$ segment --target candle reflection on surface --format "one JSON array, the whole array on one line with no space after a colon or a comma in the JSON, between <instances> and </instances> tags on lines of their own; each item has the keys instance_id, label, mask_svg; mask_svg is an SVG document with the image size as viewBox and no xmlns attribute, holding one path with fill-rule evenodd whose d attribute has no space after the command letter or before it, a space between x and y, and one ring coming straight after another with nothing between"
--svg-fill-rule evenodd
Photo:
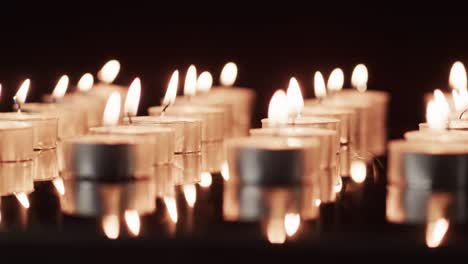
<instances>
[{"instance_id":1,"label":"candle reflection on surface","mask_svg":"<svg viewBox=\"0 0 468 264\"><path fill-rule=\"evenodd\" d=\"M197 197L196 188L195 184L187 184L183 186L183 191L185 199L187 203L190 208L193 208L196 202Z\"/></svg>"},{"instance_id":2,"label":"candle reflection on surface","mask_svg":"<svg viewBox=\"0 0 468 264\"><path fill-rule=\"evenodd\" d=\"M61 177L56 177L52 182L57 191L61 196L65 195L65 188L63 180Z\"/></svg>"},{"instance_id":3,"label":"candle reflection on surface","mask_svg":"<svg viewBox=\"0 0 468 264\"><path fill-rule=\"evenodd\" d=\"M170 218L173 223L177 223L178 219L178 215L177 210L176 201L174 197L164 197L164 202L168 213Z\"/></svg>"},{"instance_id":4,"label":"candle reflection on surface","mask_svg":"<svg viewBox=\"0 0 468 264\"><path fill-rule=\"evenodd\" d=\"M366 163L362 160L356 160L352 162L351 167L351 177L354 182L358 183L362 183L365 181L367 174L367 167Z\"/></svg>"},{"instance_id":5,"label":"candle reflection on surface","mask_svg":"<svg viewBox=\"0 0 468 264\"><path fill-rule=\"evenodd\" d=\"M17 199L24 208L28 209L30 207L30 203L28 198L26 194L23 192L19 192L21 193L16 193L14 194Z\"/></svg>"},{"instance_id":6,"label":"candle reflection on surface","mask_svg":"<svg viewBox=\"0 0 468 264\"><path fill-rule=\"evenodd\" d=\"M290 237L294 235L298 230L300 226L300 223L301 219L299 214L295 213L289 213L285 215L284 221L284 225L286 232L286 234Z\"/></svg>"},{"instance_id":7,"label":"candle reflection on surface","mask_svg":"<svg viewBox=\"0 0 468 264\"><path fill-rule=\"evenodd\" d=\"M284 229L285 224L284 220L281 218L273 218L268 221L266 230L267 232L267 238L270 243L275 244L281 244L285 243L286 239L286 234L285 227Z\"/></svg>"},{"instance_id":8,"label":"candle reflection on surface","mask_svg":"<svg viewBox=\"0 0 468 264\"><path fill-rule=\"evenodd\" d=\"M139 235L140 231L141 224L140 221L140 216L139 216L137 211L135 210L127 210L124 215L126 224L131 234L131 235L135 236L135 237Z\"/></svg>"},{"instance_id":9,"label":"candle reflection on surface","mask_svg":"<svg viewBox=\"0 0 468 264\"><path fill-rule=\"evenodd\" d=\"M230 177L229 173L229 169L228 165L227 160L223 162L221 168L221 174L224 180L227 181L228 181Z\"/></svg>"},{"instance_id":10,"label":"candle reflection on surface","mask_svg":"<svg viewBox=\"0 0 468 264\"><path fill-rule=\"evenodd\" d=\"M107 215L102 217L102 228L107 238L112 239L116 239L119 237L120 227L119 219L117 215Z\"/></svg>"},{"instance_id":11,"label":"candle reflection on surface","mask_svg":"<svg viewBox=\"0 0 468 264\"><path fill-rule=\"evenodd\" d=\"M202 187L207 188L211 186L212 182L212 175L208 172L202 172L200 176L200 180L199 185Z\"/></svg>"},{"instance_id":12,"label":"candle reflection on surface","mask_svg":"<svg viewBox=\"0 0 468 264\"><path fill-rule=\"evenodd\" d=\"M449 226L449 222L448 220L444 218L440 218L433 222L428 223L426 231L426 245L430 248L435 248L440 246L448 230Z\"/></svg>"}]
</instances>

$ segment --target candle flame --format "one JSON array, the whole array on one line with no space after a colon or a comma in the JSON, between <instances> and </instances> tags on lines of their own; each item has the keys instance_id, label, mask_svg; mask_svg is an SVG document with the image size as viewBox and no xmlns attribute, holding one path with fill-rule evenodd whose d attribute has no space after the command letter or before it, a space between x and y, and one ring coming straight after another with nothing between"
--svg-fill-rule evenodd
<instances>
[{"instance_id":1,"label":"candle flame","mask_svg":"<svg viewBox=\"0 0 468 264\"><path fill-rule=\"evenodd\" d=\"M203 71L199 76L197 80L197 91L204 92L206 92L210 90L213 84L213 78L210 72L206 71Z\"/></svg>"},{"instance_id":2,"label":"candle flame","mask_svg":"<svg viewBox=\"0 0 468 264\"><path fill-rule=\"evenodd\" d=\"M118 238L119 237L120 227L119 219L117 215L104 215L102 221L102 228L106 237L113 240Z\"/></svg>"},{"instance_id":3,"label":"candle flame","mask_svg":"<svg viewBox=\"0 0 468 264\"><path fill-rule=\"evenodd\" d=\"M314 92L316 97L319 98L324 98L326 95L326 88L324 78L321 72L320 71L316 71L314 75Z\"/></svg>"},{"instance_id":4,"label":"candle flame","mask_svg":"<svg viewBox=\"0 0 468 264\"><path fill-rule=\"evenodd\" d=\"M67 75L63 75L59 80L56 85L52 93L52 97L56 99L58 99L63 98L68 88L69 81L69 77Z\"/></svg>"},{"instance_id":5,"label":"candle flame","mask_svg":"<svg viewBox=\"0 0 468 264\"><path fill-rule=\"evenodd\" d=\"M270 243L275 244L281 244L285 243L286 239L286 232L284 226L284 219L280 218L273 218L272 220L271 218L267 224L267 238Z\"/></svg>"},{"instance_id":6,"label":"candle flame","mask_svg":"<svg viewBox=\"0 0 468 264\"><path fill-rule=\"evenodd\" d=\"M174 197L164 197L163 199L169 216L171 220L173 223L177 223L178 219L178 214L177 210L176 201Z\"/></svg>"},{"instance_id":7,"label":"candle flame","mask_svg":"<svg viewBox=\"0 0 468 264\"><path fill-rule=\"evenodd\" d=\"M79 91L84 92L85 92L89 91L92 87L94 83L94 79L92 74L90 73L85 73L80 79L78 82L77 86Z\"/></svg>"},{"instance_id":8,"label":"candle flame","mask_svg":"<svg viewBox=\"0 0 468 264\"><path fill-rule=\"evenodd\" d=\"M467 88L467 77L466 70L463 63L459 61L457 61L452 65L449 76L449 84L452 89L461 90L466 90Z\"/></svg>"},{"instance_id":9,"label":"candle flame","mask_svg":"<svg viewBox=\"0 0 468 264\"><path fill-rule=\"evenodd\" d=\"M368 76L368 72L367 67L363 64L359 64L357 65L356 65L352 73L351 82L353 86L354 87L360 92L365 92L367 89Z\"/></svg>"},{"instance_id":10,"label":"candle flame","mask_svg":"<svg viewBox=\"0 0 468 264\"><path fill-rule=\"evenodd\" d=\"M426 113L426 117L427 123L429 128L436 130L442 130L446 129L449 115L449 106L446 100L444 94L438 89L434 91L434 99L430 101L427 106Z\"/></svg>"},{"instance_id":11,"label":"candle flame","mask_svg":"<svg viewBox=\"0 0 468 264\"><path fill-rule=\"evenodd\" d=\"M228 181L230 178L229 172L229 168L227 160L223 161L223 162L221 166L221 176L223 177L224 181Z\"/></svg>"},{"instance_id":12,"label":"candle flame","mask_svg":"<svg viewBox=\"0 0 468 264\"><path fill-rule=\"evenodd\" d=\"M207 188L211 186L212 182L212 175L208 172L202 172L200 175L200 180L199 185L204 188Z\"/></svg>"},{"instance_id":13,"label":"candle flame","mask_svg":"<svg viewBox=\"0 0 468 264\"><path fill-rule=\"evenodd\" d=\"M314 205L317 207L319 207L321 204L321 200L319 199L315 199L314 201Z\"/></svg>"},{"instance_id":14,"label":"candle flame","mask_svg":"<svg viewBox=\"0 0 468 264\"><path fill-rule=\"evenodd\" d=\"M238 71L237 65L236 64L232 62L228 62L223 68L220 77L220 81L223 86L232 86L236 80Z\"/></svg>"},{"instance_id":15,"label":"candle flame","mask_svg":"<svg viewBox=\"0 0 468 264\"><path fill-rule=\"evenodd\" d=\"M110 60L104 65L98 73L98 79L103 82L109 84L113 82L117 76L120 70L120 65L119 61L115 60Z\"/></svg>"},{"instance_id":16,"label":"candle flame","mask_svg":"<svg viewBox=\"0 0 468 264\"><path fill-rule=\"evenodd\" d=\"M300 220L301 222L300 215L296 213L289 213L285 215L284 222L284 226L287 236L291 237L292 236L297 232L300 226Z\"/></svg>"},{"instance_id":17,"label":"candle flame","mask_svg":"<svg viewBox=\"0 0 468 264\"><path fill-rule=\"evenodd\" d=\"M288 102L286 93L282 90L277 90L273 95L270 101L268 111L268 120L274 125L278 125L278 126L282 125L287 124L289 118L287 108L288 110Z\"/></svg>"},{"instance_id":18,"label":"candle flame","mask_svg":"<svg viewBox=\"0 0 468 264\"><path fill-rule=\"evenodd\" d=\"M185 199L189 207L193 208L196 202L197 195L196 191L196 187L195 184L187 184L183 186L183 191Z\"/></svg>"},{"instance_id":19,"label":"candle flame","mask_svg":"<svg viewBox=\"0 0 468 264\"><path fill-rule=\"evenodd\" d=\"M337 193L341 192L343 185L343 183L341 177L338 177L338 181L336 185L335 184L334 189L335 193Z\"/></svg>"},{"instance_id":20,"label":"candle flame","mask_svg":"<svg viewBox=\"0 0 468 264\"><path fill-rule=\"evenodd\" d=\"M136 116L138 111L138 107L140 99L141 91L141 82L139 78L138 77L134 79L134 80L129 87L126 97L124 108L125 108L125 113L130 116Z\"/></svg>"},{"instance_id":21,"label":"candle flame","mask_svg":"<svg viewBox=\"0 0 468 264\"><path fill-rule=\"evenodd\" d=\"M455 108L458 111L463 111L468 108L468 90L464 89L456 90L458 89L453 89L452 92L452 96Z\"/></svg>"},{"instance_id":22,"label":"candle flame","mask_svg":"<svg viewBox=\"0 0 468 264\"><path fill-rule=\"evenodd\" d=\"M118 124L119 119L120 115L121 101L120 94L117 92L113 92L109 98L106 105L103 116L103 122L104 126L114 126Z\"/></svg>"},{"instance_id":23,"label":"candle flame","mask_svg":"<svg viewBox=\"0 0 468 264\"><path fill-rule=\"evenodd\" d=\"M172 75L169 82L167 90L165 96L163 100L163 105L172 105L175 101L177 94L178 83L179 75L178 70L175 70Z\"/></svg>"},{"instance_id":24,"label":"candle flame","mask_svg":"<svg viewBox=\"0 0 468 264\"><path fill-rule=\"evenodd\" d=\"M54 186L58 193L62 196L65 194L65 188L63 180L61 177L56 177L52 182Z\"/></svg>"},{"instance_id":25,"label":"candle flame","mask_svg":"<svg viewBox=\"0 0 468 264\"><path fill-rule=\"evenodd\" d=\"M19 192L21 193L14 193L14 194L16 198L22 206L23 207L27 209L30 207L30 203L28 198L26 194L23 192Z\"/></svg>"},{"instance_id":26,"label":"candle flame","mask_svg":"<svg viewBox=\"0 0 468 264\"><path fill-rule=\"evenodd\" d=\"M449 226L449 222L447 219L441 218L433 222L428 223L426 231L426 245L430 248L435 248L440 246L445 235L448 230Z\"/></svg>"},{"instance_id":27,"label":"candle flame","mask_svg":"<svg viewBox=\"0 0 468 264\"><path fill-rule=\"evenodd\" d=\"M195 95L197 87L197 73L196 68L194 65L190 65L187 71L185 80L184 85L184 95L187 96L191 96Z\"/></svg>"},{"instance_id":28,"label":"candle flame","mask_svg":"<svg viewBox=\"0 0 468 264\"><path fill-rule=\"evenodd\" d=\"M344 75L343 71L339 68L335 68L331 73L329 77L327 82L327 86L328 90L334 92L342 90L344 83Z\"/></svg>"},{"instance_id":29,"label":"candle flame","mask_svg":"<svg viewBox=\"0 0 468 264\"><path fill-rule=\"evenodd\" d=\"M294 118L299 117L304 107L304 102L302 94L300 87L296 78L292 77L290 80L288 88L286 93L287 97L287 106L288 112L290 117Z\"/></svg>"},{"instance_id":30,"label":"candle flame","mask_svg":"<svg viewBox=\"0 0 468 264\"><path fill-rule=\"evenodd\" d=\"M23 104L25 103L29 88L30 88L30 79L26 79L21 85L16 94L14 98L18 103Z\"/></svg>"},{"instance_id":31,"label":"candle flame","mask_svg":"<svg viewBox=\"0 0 468 264\"><path fill-rule=\"evenodd\" d=\"M361 183L365 181L367 174L367 167L366 163L362 160L353 160L351 164L350 175L353 181L357 183Z\"/></svg>"},{"instance_id":32,"label":"candle flame","mask_svg":"<svg viewBox=\"0 0 468 264\"><path fill-rule=\"evenodd\" d=\"M141 223L140 222L140 217L137 211L135 210L126 210L124 214L125 221L128 228L128 229L133 236L138 236L140 232Z\"/></svg>"}]
</instances>

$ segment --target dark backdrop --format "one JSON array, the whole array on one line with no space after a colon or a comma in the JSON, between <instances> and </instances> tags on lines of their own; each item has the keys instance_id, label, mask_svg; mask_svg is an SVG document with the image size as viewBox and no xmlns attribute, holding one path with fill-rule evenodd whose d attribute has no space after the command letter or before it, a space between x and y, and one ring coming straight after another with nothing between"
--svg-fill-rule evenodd
<instances>
[{"instance_id":1,"label":"dark backdrop","mask_svg":"<svg viewBox=\"0 0 468 264\"><path fill-rule=\"evenodd\" d=\"M0 20L0 80L4 89L0 100L1 110L10 110L12 97L22 80L28 77L32 79L32 89L27 101L37 101L43 93L51 91L60 75L68 74L74 83L85 71L95 73L103 63L112 58L118 59L124 67L115 83L128 85L135 76L142 77L143 97L140 107L140 114L146 113L146 107L161 101L170 73L175 69L185 71L189 64L195 64L198 70L210 70L217 77L223 64L230 60L235 61L240 69L237 84L254 88L258 94L254 126L266 113L268 102L275 89L286 86L291 75L299 78L305 96L313 96L312 73L319 69L327 75L335 67L343 67L348 85L353 65L362 62L368 66L370 75L369 88L389 91L392 95L389 124L391 137L400 137L403 131L414 128L423 117L422 94L438 87L446 88L449 69L454 60L468 61L468 18L451 14L458 8L424 10L414 9L399 12L393 7L375 8L356 3L347 7L338 3L328 6L299 6L282 2L266 5L239 5L229 2L221 2L207 6L195 2L189 5L179 1L170 5L146 4L99 6L78 2L70 2L65 6L19 5L3 10Z\"/></svg>"}]
</instances>

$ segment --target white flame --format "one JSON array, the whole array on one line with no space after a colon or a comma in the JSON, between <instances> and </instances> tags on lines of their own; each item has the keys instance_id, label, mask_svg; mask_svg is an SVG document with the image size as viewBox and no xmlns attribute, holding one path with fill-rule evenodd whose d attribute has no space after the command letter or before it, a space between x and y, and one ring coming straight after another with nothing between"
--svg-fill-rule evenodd
<instances>
[{"instance_id":1,"label":"white flame","mask_svg":"<svg viewBox=\"0 0 468 264\"><path fill-rule=\"evenodd\" d=\"M449 106L447 102L443 93L439 90L434 90L434 99L428 102L426 113L426 117L427 123L429 128L436 130L442 130L446 129L449 115Z\"/></svg>"},{"instance_id":2,"label":"white flame","mask_svg":"<svg viewBox=\"0 0 468 264\"><path fill-rule=\"evenodd\" d=\"M452 89L461 90L466 90L467 88L467 77L466 70L462 62L458 61L456 62L455 62L451 68L449 78L449 84Z\"/></svg>"},{"instance_id":3,"label":"white flame","mask_svg":"<svg viewBox=\"0 0 468 264\"><path fill-rule=\"evenodd\" d=\"M120 94L117 92L113 92L109 98L106 105L103 116L103 125L106 126L114 126L118 124L119 119L120 115L121 101Z\"/></svg>"},{"instance_id":4,"label":"white flame","mask_svg":"<svg viewBox=\"0 0 468 264\"><path fill-rule=\"evenodd\" d=\"M350 174L353 181L357 183L361 183L365 181L367 174L367 167L366 163L362 160L353 160L351 164Z\"/></svg>"},{"instance_id":5,"label":"white flame","mask_svg":"<svg viewBox=\"0 0 468 264\"><path fill-rule=\"evenodd\" d=\"M18 103L23 104L25 103L29 88L30 88L30 79L26 79L21 85L16 94L14 97L14 98Z\"/></svg>"},{"instance_id":6,"label":"white flame","mask_svg":"<svg viewBox=\"0 0 468 264\"><path fill-rule=\"evenodd\" d=\"M136 116L138 111L138 107L140 99L141 91L141 82L139 78L135 78L134 80L129 87L126 97L124 108L125 108L125 113L130 116Z\"/></svg>"},{"instance_id":7,"label":"white flame","mask_svg":"<svg viewBox=\"0 0 468 264\"><path fill-rule=\"evenodd\" d=\"M326 88L324 78L321 72L320 71L316 71L314 75L314 92L316 97L319 98L324 98L326 95Z\"/></svg>"},{"instance_id":8,"label":"white flame","mask_svg":"<svg viewBox=\"0 0 468 264\"><path fill-rule=\"evenodd\" d=\"M120 65L119 61L115 60L110 60L104 65L98 73L98 79L101 81L109 84L113 82L117 76L120 70Z\"/></svg>"},{"instance_id":9,"label":"white flame","mask_svg":"<svg viewBox=\"0 0 468 264\"><path fill-rule=\"evenodd\" d=\"M178 214L177 210L176 201L174 197L164 197L164 201L168 214L170 218L173 223L177 223L178 219Z\"/></svg>"},{"instance_id":10,"label":"white flame","mask_svg":"<svg viewBox=\"0 0 468 264\"><path fill-rule=\"evenodd\" d=\"M285 243L286 239L286 234L284 226L284 219L280 218L272 218L274 219L270 219L268 223L266 228L267 236L268 241L273 244L281 244Z\"/></svg>"},{"instance_id":11,"label":"white flame","mask_svg":"<svg viewBox=\"0 0 468 264\"><path fill-rule=\"evenodd\" d=\"M140 232L141 223L140 222L140 217L137 211L135 210L126 210L124 216L126 224L130 232L133 236L138 236Z\"/></svg>"},{"instance_id":12,"label":"white flame","mask_svg":"<svg viewBox=\"0 0 468 264\"><path fill-rule=\"evenodd\" d=\"M334 92L342 90L344 83L344 75L343 71L339 68L335 68L331 73L329 77L327 82L327 86L328 90Z\"/></svg>"},{"instance_id":13,"label":"white flame","mask_svg":"<svg viewBox=\"0 0 468 264\"><path fill-rule=\"evenodd\" d=\"M363 64L357 64L352 73L351 82L353 86L354 87L360 92L365 92L367 89L368 75L368 71L365 65Z\"/></svg>"},{"instance_id":14,"label":"white flame","mask_svg":"<svg viewBox=\"0 0 468 264\"><path fill-rule=\"evenodd\" d=\"M301 222L300 215L296 213L289 213L285 215L284 223L284 227L286 231L286 234L290 237L294 235L298 230L300 226L300 220Z\"/></svg>"},{"instance_id":15,"label":"white flame","mask_svg":"<svg viewBox=\"0 0 468 264\"><path fill-rule=\"evenodd\" d=\"M452 92L452 96L455 108L458 111L463 111L467 109L468 107L468 90L464 89L459 90L455 89L453 89Z\"/></svg>"},{"instance_id":16,"label":"white flame","mask_svg":"<svg viewBox=\"0 0 468 264\"><path fill-rule=\"evenodd\" d=\"M288 106L287 97L286 93L282 90L277 90L273 95L270 101L268 111L268 119L271 124L280 126L281 125L287 124L288 120L288 113L287 108Z\"/></svg>"},{"instance_id":17,"label":"white flame","mask_svg":"<svg viewBox=\"0 0 468 264\"><path fill-rule=\"evenodd\" d=\"M212 182L212 177L211 173L207 172L202 172L200 175L200 180L199 185L204 188L207 188L211 186Z\"/></svg>"},{"instance_id":18,"label":"white flame","mask_svg":"<svg viewBox=\"0 0 468 264\"><path fill-rule=\"evenodd\" d=\"M58 193L62 196L65 194L65 188L63 180L61 177L56 177L52 182L54 186Z\"/></svg>"},{"instance_id":19,"label":"white flame","mask_svg":"<svg viewBox=\"0 0 468 264\"><path fill-rule=\"evenodd\" d=\"M172 105L175 101L177 94L178 83L179 75L178 70L175 70L172 75L169 82L167 90L165 96L163 100L163 104L164 106L168 105Z\"/></svg>"},{"instance_id":20,"label":"white flame","mask_svg":"<svg viewBox=\"0 0 468 264\"><path fill-rule=\"evenodd\" d=\"M93 75L90 73L85 73L80 79L78 82L77 86L79 91L84 92L90 91L93 86L94 82L94 80Z\"/></svg>"},{"instance_id":21,"label":"white flame","mask_svg":"<svg viewBox=\"0 0 468 264\"><path fill-rule=\"evenodd\" d=\"M102 221L102 226L104 233L106 237L113 240L118 238L119 237L120 227L119 219L117 215L104 215Z\"/></svg>"},{"instance_id":22,"label":"white flame","mask_svg":"<svg viewBox=\"0 0 468 264\"><path fill-rule=\"evenodd\" d=\"M229 170L228 162L226 160L224 161L223 162L221 166L221 174L224 180L224 181L228 181L230 179Z\"/></svg>"},{"instance_id":23,"label":"white flame","mask_svg":"<svg viewBox=\"0 0 468 264\"><path fill-rule=\"evenodd\" d=\"M69 78L67 75L63 75L59 80L56 85L52 93L52 97L56 99L58 99L63 98L68 88L69 82Z\"/></svg>"},{"instance_id":24,"label":"white flame","mask_svg":"<svg viewBox=\"0 0 468 264\"><path fill-rule=\"evenodd\" d=\"M197 196L195 184L187 184L183 186L183 191L185 199L189 207L193 208L195 204Z\"/></svg>"},{"instance_id":25,"label":"white flame","mask_svg":"<svg viewBox=\"0 0 468 264\"><path fill-rule=\"evenodd\" d=\"M223 67L220 78L220 81L223 86L232 86L236 80L237 76L238 69L236 64L232 62L229 62Z\"/></svg>"},{"instance_id":26,"label":"white flame","mask_svg":"<svg viewBox=\"0 0 468 264\"><path fill-rule=\"evenodd\" d=\"M428 223L426 231L426 243L429 248L434 248L439 247L449 227L449 222L447 219L441 218L433 222Z\"/></svg>"},{"instance_id":27,"label":"white flame","mask_svg":"<svg viewBox=\"0 0 468 264\"><path fill-rule=\"evenodd\" d=\"M30 207L30 203L28 198L26 194L27 193L21 192L19 193L14 193L14 194L16 198L24 208L28 209Z\"/></svg>"},{"instance_id":28,"label":"white flame","mask_svg":"<svg viewBox=\"0 0 468 264\"><path fill-rule=\"evenodd\" d=\"M199 76L197 80L197 93L198 91L202 92L206 92L210 90L213 84L213 78L210 72L207 71L203 71Z\"/></svg>"},{"instance_id":29,"label":"white flame","mask_svg":"<svg viewBox=\"0 0 468 264\"><path fill-rule=\"evenodd\" d=\"M197 73L196 68L194 65L190 65L187 71L185 80L184 85L184 95L187 96L191 96L195 95L197 87Z\"/></svg>"},{"instance_id":30,"label":"white flame","mask_svg":"<svg viewBox=\"0 0 468 264\"><path fill-rule=\"evenodd\" d=\"M304 107L304 102L302 94L300 87L296 78L292 77L290 80L288 88L286 93L287 97L287 106L288 112L290 117L294 118L299 117Z\"/></svg>"}]
</instances>

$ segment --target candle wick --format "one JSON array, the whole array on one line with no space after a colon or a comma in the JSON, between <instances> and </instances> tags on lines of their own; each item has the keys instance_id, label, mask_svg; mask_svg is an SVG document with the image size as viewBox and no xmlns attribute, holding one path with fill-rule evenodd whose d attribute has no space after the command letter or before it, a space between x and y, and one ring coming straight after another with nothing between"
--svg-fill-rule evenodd
<instances>
[{"instance_id":1,"label":"candle wick","mask_svg":"<svg viewBox=\"0 0 468 264\"><path fill-rule=\"evenodd\" d=\"M166 111L170 104L168 104L164 106L161 112L161 116L164 116Z\"/></svg>"},{"instance_id":2,"label":"candle wick","mask_svg":"<svg viewBox=\"0 0 468 264\"><path fill-rule=\"evenodd\" d=\"M464 112L463 110L459 116L459 119L462 119L463 115L468 111L468 108L464 110Z\"/></svg>"},{"instance_id":3,"label":"candle wick","mask_svg":"<svg viewBox=\"0 0 468 264\"><path fill-rule=\"evenodd\" d=\"M18 101L16 96L13 97L14 104L13 108L16 110L17 110L18 113L21 113L21 105Z\"/></svg>"},{"instance_id":4,"label":"candle wick","mask_svg":"<svg viewBox=\"0 0 468 264\"><path fill-rule=\"evenodd\" d=\"M129 121L129 124L133 124L132 118L132 114L131 116L130 112L127 112L127 116Z\"/></svg>"}]
</instances>

